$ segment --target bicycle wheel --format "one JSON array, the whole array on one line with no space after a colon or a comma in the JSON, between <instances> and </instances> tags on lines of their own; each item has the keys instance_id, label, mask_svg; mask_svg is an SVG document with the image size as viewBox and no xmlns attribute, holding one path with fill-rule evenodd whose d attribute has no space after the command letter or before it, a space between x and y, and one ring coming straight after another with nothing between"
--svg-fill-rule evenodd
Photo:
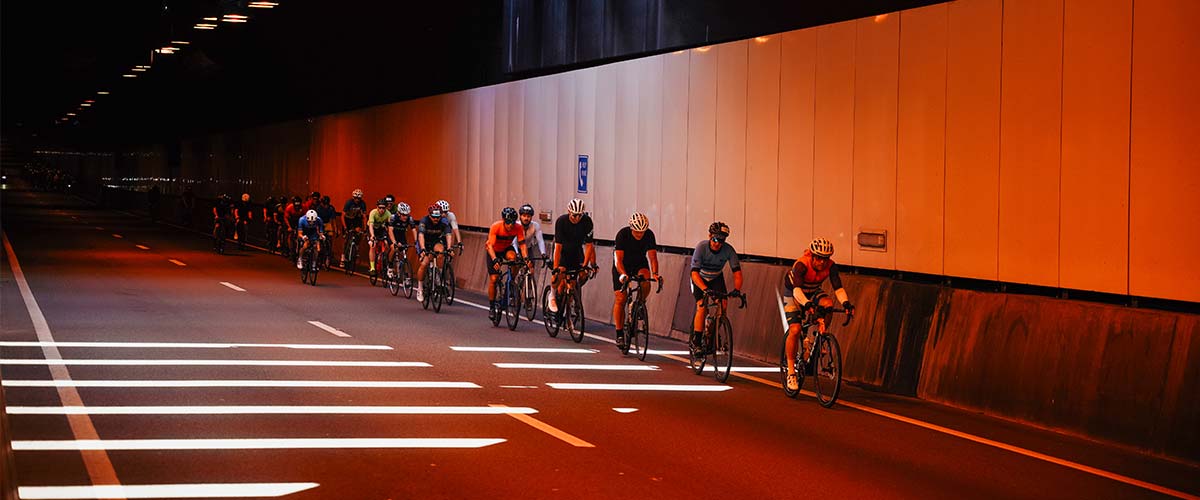
<instances>
[{"instance_id":1,"label":"bicycle wheel","mask_svg":"<svg viewBox=\"0 0 1200 500\"><path fill-rule=\"evenodd\" d=\"M633 322L632 337L633 345L632 349L637 353L639 360L645 361L648 351L649 333L648 314L644 305L637 305L633 317Z\"/></svg>"},{"instance_id":2,"label":"bicycle wheel","mask_svg":"<svg viewBox=\"0 0 1200 500\"><path fill-rule=\"evenodd\" d=\"M443 280L447 288L447 291L445 301L447 305L452 305L456 294L457 285L456 282L453 267L450 259L446 259Z\"/></svg>"},{"instance_id":3,"label":"bicycle wheel","mask_svg":"<svg viewBox=\"0 0 1200 500\"><path fill-rule=\"evenodd\" d=\"M730 374L733 358L732 328L728 318L722 318L717 327L712 348L712 362L714 369L714 373L716 380L723 383L726 382Z\"/></svg>"},{"instance_id":4,"label":"bicycle wheel","mask_svg":"<svg viewBox=\"0 0 1200 500\"><path fill-rule=\"evenodd\" d=\"M559 330L559 326L556 317L556 313L550 311L548 302L553 292L551 285L546 285L543 290L542 295L542 317L545 328L549 336L553 338L557 337Z\"/></svg>"},{"instance_id":5,"label":"bicycle wheel","mask_svg":"<svg viewBox=\"0 0 1200 500\"><path fill-rule=\"evenodd\" d=\"M375 286L379 279L379 274L383 272L382 265L381 252L376 252L374 272L369 273L369 282L371 286Z\"/></svg>"},{"instance_id":6,"label":"bicycle wheel","mask_svg":"<svg viewBox=\"0 0 1200 500\"><path fill-rule=\"evenodd\" d=\"M836 401L840 391L841 379L841 363L840 348L835 337L828 335L820 335L817 340L817 344L815 349L816 363L814 370L815 390L819 402L823 407L830 408Z\"/></svg>"},{"instance_id":7,"label":"bicycle wheel","mask_svg":"<svg viewBox=\"0 0 1200 500\"><path fill-rule=\"evenodd\" d=\"M308 282L309 270L309 266L305 263L302 262L302 266L300 270L300 274L302 282L302 284L306 284Z\"/></svg>"},{"instance_id":8,"label":"bicycle wheel","mask_svg":"<svg viewBox=\"0 0 1200 500\"><path fill-rule=\"evenodd\" d=\"M431 303L432 296L434 292L433 285L433 274L435 273L435 269L427 267L424 279L422 281L423 294L421 302L422 308L427 310Z\"/></svg>"},{"instance_id":9,"label":"bicycle wheel","mask_svg":"<svg viewBox=\"0 0 1200 500\"><path fill-rule=\"evenodd\" d=\"M345 274L349 275L353 273L356 267L357 253L357 242L353 239L348 239L343 254L345 260L343 268Z\"/></svg>"},{"instance_id":10,"label":"bicycle wheel","mask_svg":"<svg viewBox=\"0 0 1200 500\"><path fill-rule=\"evenodd\" d=\"M515 331L516 327L520 320L520 309L523 301L519 295L519 287L509 279L505 284L505 291L506 319L510 331Z\"/></svg>"},{"instance_id":11,"label":"bicycle wheel","mask_svg":"<svg viewBox=\"0 0 1200 500\"><path fill-rule=\"evenodd\" d=\"M412 298L415 288L413 282L413 272L411 268L411 263L405 257L401 266L400 267L401 272L397 277L400 281L402 287L406 298Z\"/></svg>"},{"instance_id":12,"label":"bicycle wheel","mask_svg":"<svg viewBox=\"0 0 1200 500\"><path fill-rule=\"evenodd\" d=\"M522 293L522 307L525 311L527 321L533 321L536 317L537 293L536 282L531 273L526 273L521 287Z\"/></svg>"},{"instance_id":13,"label":"bicycle wheel","mask_svg":"<svg viewBox=\"0 0 1200 500\"><path fill-rule=\"evenodd\" d=\"M429 292L431 296L431 304L435 313L440 313L441 308L446 298L444 295L444 284L442 281L442 277L436 268L431 270L433 274L432 287Z\"/></svg>"},{"instance_id":14,"label":"bicycle wheel","mask_svg":"<svg viewBox=\"0 0 1200 500\"><path fill-rule=\"evenodd\" d=\"M796 398L799 393L804 380L804 371L795 360L789 360L787 356L787 335L785 331L781 342L779 362L780 376L780 382L785 395L791 398ZM789 363L793 363L799 384L797 390L793 391L788 389L787 382L788 367Z\"/></svg>"},{"instance_id":15,"label":"bicycle wheel","mask_svg":"<svg viewBox=\"0 0 1200 500\"><path fill-rule=\"evenodd\" d=\"M400 288L400 263L398 259L394 258L391 262L388 269L391 275L390 277L385 277L385 281L386 287L390 293L394 296L398 295Z\"/></svg>"},{"instance_id":16,"label":"bicycle wheel","mask_svg":"<svg viewBox=\"0 0 1200 500\"><path fill-rule=\"evenodd\" d=\"M306 264L306 267L311 267L308 279L311 286L315 286L317 282L317 276L320 270L320 266L316 256L311 253L312 251L310 250L309 260L309 264Z\"/></svg>"},{"instance_id":17,"label":"bicycle wheel","mask_svg":"<svg viewBox=\"0 0 1200 500\"><path fill-rule=\"evenodd\" d=\"M707 351L707 339L712 337L710 330L712 322L711 318L706 318L704 329L701 336L699 349L692 349L689 341L689 365L693 370L695 374L701 374L706 363L707 359L706 353Z\"/></svg>"},{"instance_id":18,"label":"bicycle wheel","mask_svg":"<svg viewBox=\"0 0 1200 500\"><path fill-rule=\"evenodd\" d=\"M569 316L564 315L564 320L569 323L569 327L572 340L576 343L581 343L583 339L585 331L585 319L581 295L579 289L572 291L568 300L569 306L568 310Z\"/></svg>"}]
</instances>

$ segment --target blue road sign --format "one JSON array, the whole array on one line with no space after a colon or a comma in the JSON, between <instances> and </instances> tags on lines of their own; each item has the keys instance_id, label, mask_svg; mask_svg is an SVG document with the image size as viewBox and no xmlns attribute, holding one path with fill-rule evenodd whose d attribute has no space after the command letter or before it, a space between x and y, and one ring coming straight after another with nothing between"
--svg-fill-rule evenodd
<instances>
[{"instance_id":1,"label":"blue road sign","mask_svg":"<svg viewBox=\"0 0 1200 500\"><path fill-rule=\"evenodd\" d=\"M578 155L577 193L588 193L588 155Z\"/></svg>"}]
</instances>

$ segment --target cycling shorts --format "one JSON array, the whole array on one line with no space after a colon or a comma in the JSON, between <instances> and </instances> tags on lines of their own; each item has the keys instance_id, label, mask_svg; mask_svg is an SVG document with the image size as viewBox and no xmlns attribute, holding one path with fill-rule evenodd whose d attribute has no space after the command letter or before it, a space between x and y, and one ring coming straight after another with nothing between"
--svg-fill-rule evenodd
<instances>
[{"instance_id":1,"label":"cycling shorts","mask_svg":"<svg viewBox=\"0 0 1200 500\"><path fill-rule=\"evenodd\" d=\"M714 291L722 294L727 293L727 290L723 274L710 280L703 280L705 286ZM704 291L697 287L694 282L689 281L692 293L696 301L701 301L704 297Z\"/></svg>"},{"instance_id":2,"label":"cycling shorts","mask_svg":"<svg viewBox=\"0 0 1200 500\"><path fill-rule=\"evenodd\" d=\"M612 283L614 291L621 291L622 285L620 282L620 274L614 265L612 268ZM626 271L630 273L629 276L634 276L638 275L640 271L649 268L641 268L639 269L626 269Z\"/></svg>"}]
</instances>

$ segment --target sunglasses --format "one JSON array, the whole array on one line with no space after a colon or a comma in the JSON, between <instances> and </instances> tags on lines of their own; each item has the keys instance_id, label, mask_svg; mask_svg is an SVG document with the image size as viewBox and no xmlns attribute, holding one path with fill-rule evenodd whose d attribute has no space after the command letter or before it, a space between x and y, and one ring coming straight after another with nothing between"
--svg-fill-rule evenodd
<instances>
[{"instance_id":1,"label":"sunglasses","mask_svg":"<svg viewBox=\"0 0 1200 500\"><path fill-rule=\"evenodd\" d=\"M711 236L711 241L717 243L723 243L727 240L726 239L725 237L713 236L712 238Z\"/></svg>"}]
</instances>

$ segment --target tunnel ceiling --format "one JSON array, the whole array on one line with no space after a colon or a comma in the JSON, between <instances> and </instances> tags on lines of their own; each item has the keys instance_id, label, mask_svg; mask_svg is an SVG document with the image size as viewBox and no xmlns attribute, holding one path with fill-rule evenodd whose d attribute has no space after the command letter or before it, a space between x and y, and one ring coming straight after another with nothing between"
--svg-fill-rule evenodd
<instances>
[{"instance_id":1,"label":"tunnel ceiling","mask_svg":"<svg viewBox=\"0 0 1200 500\"><path fill-rule=\"evenodd\" d=\"M269 9L251 8L246 0L182 0L121 2L14 0L3 2L0 15L3 132L6 139L38 137L31 142L81 147L104 147L175 140L179 137L318 115L468 88L669 50L777 32L936 3L932 0L873 2L766 0L700 2L696 0L515 0L434 2L269 0L279 5ZM173 41L189 42L172 55L153 53ZM222 22L227 14L249 16L246 23ZM217 29L195 30L196 23L215 23ZM140 65L151 66L146 72L131 71Z\"/></svg>"}]
</instances>

